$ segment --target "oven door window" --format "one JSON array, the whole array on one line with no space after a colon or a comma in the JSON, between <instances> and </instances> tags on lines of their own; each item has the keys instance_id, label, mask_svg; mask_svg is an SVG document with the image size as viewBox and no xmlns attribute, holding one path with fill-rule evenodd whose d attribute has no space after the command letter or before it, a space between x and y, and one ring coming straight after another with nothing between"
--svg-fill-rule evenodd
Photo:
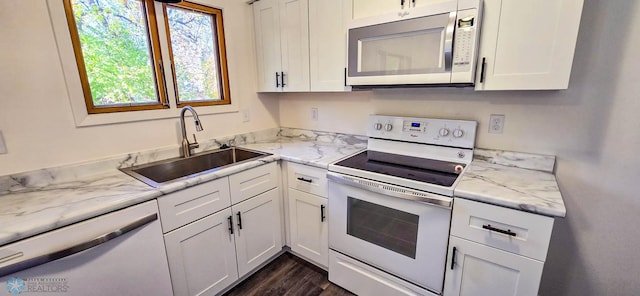
<instances>
[{"instance_id":1,"label":"oven door window","mask_svg":"<svg viewBox=\"0 0 640 296\"><path fill-rule=\"evenodd\" d=\"M419 216L376 204L354 198L348 196L347 207L347 234L392 251L406 256L415 259L418 233Z\"/></svg>"}]
</instances>

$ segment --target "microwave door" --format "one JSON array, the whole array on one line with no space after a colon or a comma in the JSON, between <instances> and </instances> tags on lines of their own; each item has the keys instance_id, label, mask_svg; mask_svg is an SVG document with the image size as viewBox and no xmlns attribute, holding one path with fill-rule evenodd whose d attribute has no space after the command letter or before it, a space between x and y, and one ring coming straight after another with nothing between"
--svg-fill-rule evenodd
<instances>
[{"instance_id":1,"label":"microwave door","mask_svg":"<svg viewBox=\"0 0 640 296\"><path fill-rule=\"evenodd\" d=\"M453 32L456 16L455 12L447 13L363 27L349 29L348 68L348 85L384 85L427 84L451 83L451 77Z\"/></svg>"}]
</instances>

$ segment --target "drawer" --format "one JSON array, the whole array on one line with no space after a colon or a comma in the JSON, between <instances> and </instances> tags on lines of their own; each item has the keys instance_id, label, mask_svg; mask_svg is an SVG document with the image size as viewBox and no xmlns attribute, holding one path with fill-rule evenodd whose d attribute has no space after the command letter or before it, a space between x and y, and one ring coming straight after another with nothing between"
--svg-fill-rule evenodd
<instances>
[{"instance_id":1,"label":"drawer","mask_svg":"<svg viewBox=\"0 0 640 296\"><path fill-rule=\"evenodd\" d=\"M326 176L327 171L328 170L289 162L287 166L288 187L309 193L324 197L328 197L328 184Z\"/></svg>"},{"instance_id":2,"label":"drawer","mask_svg":"<svg viewBox=\"0 0 640 296\"><path fill-rule=\"evenodd\" d=\"M357 295L387 295L410 296L438 296L420 287L365 264L335 251L329 249L329 281L342 287Z\"/></svg>"},{"instance_id":3,"label":"drawer","mask_svg":"<svg viewBox=\"0 0 640 296\"><path fill-rule=\"evenodd\" d=\"M235 204L279 186L278 169L276 162L272 162L267 164L251 169L232 175L229 178L232 204Z\"/></svg>"},{"instance_id":4,"label":"drawer","mask_svg":"<svg viewBox=\"0 0 640 296\"><path fill-rule=\"evenodd\" d=\"M553 225L553 218L501 207L455 197L454 202L451 229L451 235L466 239L506 251L542 261L545 261Z\"/></svg>"},{"instance_id":5,"label":"drawer","mask_svg":"<svg viewBox=\"0 0 640 296\"><path fill-rule=\"evenodd\" d=\"M199 219L230 206L231 202L228 178L224 177L206 183L195 186L176 192L158 198L158 201L163 231L165 233Z\"/></svg>"}]
</instances>

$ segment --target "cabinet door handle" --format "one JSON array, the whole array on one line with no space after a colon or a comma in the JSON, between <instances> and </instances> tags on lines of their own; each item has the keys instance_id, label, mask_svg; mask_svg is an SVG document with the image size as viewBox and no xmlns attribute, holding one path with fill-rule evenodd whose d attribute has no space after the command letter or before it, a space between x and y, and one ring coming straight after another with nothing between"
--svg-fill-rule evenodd
<instances>
[{"instance_id":1,"label":"cabinet door handle","mask_svg":"<svg viewBox=\"0 0 640 296\"><path fill-rule=\"evenodd\" d=\"M450 269L453 270L455 265L455 260L457 249L456 247L453 247L452 252L452 256Z\"/></svg>"},{"instance_id":2,"label":"cabinet door handle","mask_svg":"<svg viewBox=\"0 0 640 296\"><path fill-rule=\"evenodd\" d=\"M402 8L404 8L405 0L401 0L400 3Z\"/></svg>"},{"instance_id":3,"label":"cabinet door handle","mask_svg":"<svg viewBox=\"0 0 640 296\"><path fill-rule=\"evenodd\" d=\"M276 86L277 88L280 87L279 81L280 75L277 71L276 74Z\"/></svg>"},{"instance_id":4,"label":"cabinet door handle","mask_svg":"<svg viewBox=\"0 0 640 296\"><path fill-rule=\"evenodd\" d=\"M229 216L228 219L229 224L229 228L228 228L230 232L231 236L232 235L234 234L233 229L233 225L232 216Z\"/></svg>"},{"instance_id":5,"label":"cabinet door handle","mask_svg":"<svg viewBox=\"0 0 640 296\"><path fill-rule=\"evenodd\" d=\"M324 222L325 218L326 220L325 211L325 205L321 205L321 222Z\"/></svg>"},{"instance_id":6,"label":"cabinet door handle","mask_svg":"<svg viewBox=\"0 0 640 296\"><path fill-rule=\"evenodd\" d=\"M281 72L281 84L283 88L286 86L285 81L285 73L283 72Z\"/></svg>"},{"instance_id":7,"label":"cabinet door handle","mask_svg":"<svg viewBox=\"0 0 640 296\"><path fill-rule=\"evenodd\" d=\"M486 224L488 225L483 225L482 228L487 230L496 232L504 234L515 237L517 235L509 229L505 230L492 227L490 224Z\"/></svg>"},{"instance_id":8,"label":"cabinet door handle","mask_svg":"<svg viewBox=\"0 0 640 296\"><path fill-rule=\"evenodd\" d=\"M314 181L311 179L307 179L302 177L298 177L297 180L309 183L311 183Z\"/></svg>"},{"instance_id":9,"label":"cabinet door handle","mask_svg":"<svg viewBox=\"0 0 640 296\"><path fill-rule=\"evenodd\" d=\"M237 214L238 220L238 226L240 230L242 230L242 226L241 213L239 210Z\"/></svg>"},{"instance_id":10,"label":"cabinet door handle","mask_svg":"<svg viewBox=\"0 0 640 296\"><path fill-rule=\"evenodd\" d=\"M347 84L347 69L345 66L344 71L344 85L346 88Z\"/></svg>"},{"instance_id":11,"label":"cabinet door handle","mask_svg":"<svg viewBox=\"0 0 640 296\"><path fill-rule=\"evenodd\" d=\"M482 62L481 68L481 72L480 83L484 83L485 78L486 66L486 58L483 57Z\"/></svg>"}]
</instances>

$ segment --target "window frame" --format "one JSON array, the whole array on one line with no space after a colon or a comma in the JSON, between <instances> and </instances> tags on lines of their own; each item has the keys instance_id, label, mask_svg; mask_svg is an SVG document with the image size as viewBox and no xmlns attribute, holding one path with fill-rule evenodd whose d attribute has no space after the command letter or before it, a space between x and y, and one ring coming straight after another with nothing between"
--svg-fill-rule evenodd
<instances>
[{"instance_id":1,"label":"window frame","mask_svg":"<svg viewBox=\"0 0 640 296\"><path fill-rule=\"evenodd\" d=\"M137 104L125 104L109 106L95 106L94 104L83 54L76 22L72 6L72 0L63 0L64 8L74 53L80 78L85 103L88 114L95 114L147 110L166 109L170 108L167 97L166 84L162 62L162 56L160 48L154 2L153 0L135 0L141 2L144 10L144 20L146 23L146 31L150 45L150 57L153 62L153 71L156 93L158 102Z\"/></svg>"},{"instance_id":2,"label":"window frame","mask_svg":"<svg viewBox=\"0 0 640 296\"><path fill-rule=\"evenodd\" d=\"M165 3L162 5L166 36L174 89L174 95L176 106L179 108L189 105L194 107L199 106L231 105L231 98L227 63L226 48L223 20L223 11L220 9L186 1L179 2L181 3L169 4ZM212 31L216 31L215 45L217 49L218 83L220 84L221 96L222 99L218 101L191 101L181 102L179 99L179 94L177 78L175 68L169 21L167 10L168 7L175 7L179 9L189 10L210 15L215 21L212 25Z\"/></svg>"}]
</instances>

